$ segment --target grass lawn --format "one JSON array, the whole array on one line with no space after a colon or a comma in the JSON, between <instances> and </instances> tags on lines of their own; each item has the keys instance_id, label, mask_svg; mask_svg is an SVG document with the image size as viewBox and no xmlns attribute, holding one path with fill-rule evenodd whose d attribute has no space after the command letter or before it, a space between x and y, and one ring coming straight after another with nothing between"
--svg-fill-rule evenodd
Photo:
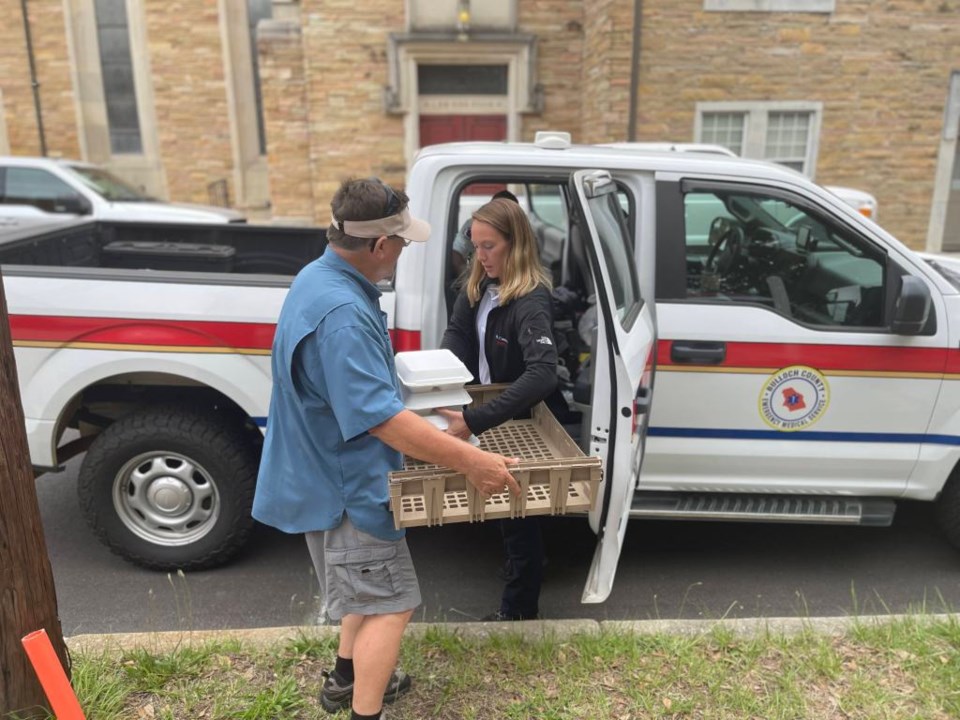
<instances>
[{"instance_id":1,"label":"grass lawn","mask_svg":"<svg viewBox=\"0 0 960 720\"><path fill-rule=\"evenodd\" d=\"M530 639L504 626L493 633L473 635L438 626L406 635L400 663L414 678L414 690L389 708L389 720L421 718L478 719L594 719L627 720L643 718L763 719L943 719L960 717L960 620L912 616L883 623L854 621L843 635L820 634L809 629L790 635L763 630L744 636L719 623L708 632L691 635L647 634L605 629L562 637L546 634ZM73 684L89 720L160 718L166 720L269 720L331 717L319 706L320 670L331 665L336 645L332 636L316 637L305 634L264 647L238 641L183 645L170 650L85 651L74 653Z\"/></svg>"}]
</instances>

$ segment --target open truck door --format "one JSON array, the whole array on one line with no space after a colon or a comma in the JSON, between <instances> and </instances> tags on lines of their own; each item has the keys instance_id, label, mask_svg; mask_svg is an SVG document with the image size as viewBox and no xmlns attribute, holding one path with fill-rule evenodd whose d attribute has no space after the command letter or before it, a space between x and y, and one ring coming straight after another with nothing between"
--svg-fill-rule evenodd
<instances>
[{"instance_id":1,"label":"open truck door","mask_svg":"<svg viewBox=\"0 0 960 720\"><path fill-rule=\"evenodd\" d=\"M618 187L608 171L583 169L570 177L570 193L574 207L570 238L571 243L580 243L588 261L595 288L597 315L597 336L592 351L593 374L590 417L582 419L590 428L590 454L604 458L604 475L600 486L598 500L590 514L590 524L598 536L596 550L582 597L583 603L598 603L606 600L611 591L641 464L652 395L652 373L655 336L652 299L647 303L640 293L633 242L626 217L618 198ZM637 212L646 211L638 203Z\"/></svg>"}]
</instances>

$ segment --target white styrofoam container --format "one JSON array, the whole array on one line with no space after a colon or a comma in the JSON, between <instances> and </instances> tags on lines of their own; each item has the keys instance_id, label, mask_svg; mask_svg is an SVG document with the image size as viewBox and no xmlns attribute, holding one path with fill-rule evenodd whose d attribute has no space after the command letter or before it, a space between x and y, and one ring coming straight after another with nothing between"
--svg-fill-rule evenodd
<instances>
[{"instance_id":1,"label":"white styrofoam container","mask_svg":"<svg viewBox=\"0 0 960 720\"><path fill-rule=\"evenodd\" d=\"M472 402L473 398L464 388L458 388L435 391L413 392L405 388L401 391L404 407L415 412L433 408L448 407L455 409L459 409Z\"/></svg>"},{"instance_id":2,"label":"white styrofoam container","mask_svg":"<svg viewBox=\"0 0 960 720\"><path fill-rule=\"evenodd\" d=\"M400 352L395 355L395 362L398 376L404 388L413 393L447 390L460 388L473 377L466 367L451 351L444 349Z\"/></svg>"}]
</instances>

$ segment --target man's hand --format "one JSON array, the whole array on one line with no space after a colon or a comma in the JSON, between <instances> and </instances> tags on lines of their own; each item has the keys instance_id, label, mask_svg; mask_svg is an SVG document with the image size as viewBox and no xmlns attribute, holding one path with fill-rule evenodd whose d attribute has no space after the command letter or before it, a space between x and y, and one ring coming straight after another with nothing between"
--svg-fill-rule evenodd
<instances>
[{"instance_id":1,"label":"man's hand","mask_svg":"<svg viewBox=\"0 0 960 720\"><path fill-rule=\"evenodd\" d=\"M507 468L520 462L515 458L507 458L497 454L482 451L467 442L463 442L441 432L423 418L408 410L404 410L388 420L369 430L370 434L403 454L452 469L465 475L466 479L485 497L508 490L519 496L521 489ZM462 413L451 411L455 414L462 417Z\"/></svg>"},{"instance_id":2,"label":"man's hand","mask_svg":"<svg viewBox=\"0 0 960 720\"><path fill-rule=\"evenodd\" d=\"M445 432L463 440L468 440L472 433L464 421L462 412L443 408L436 408L435 412L443 417L449 422Z\"/></svg>"},{"instance_id":3,"label":"man's hand","mask_svg":"<svg viewBox=\"0 0 960 720\"><path fill-rule=\"evenodd\" d=\"M479 460L471 465L470 470L465 473L466 480L476 487L484 497L503 492L508 489L517 497L520 493L520 487L507 468L519 463L518 458L508 458L494 453L482 452L478 454Z\"/></svg>"}]
</instances>

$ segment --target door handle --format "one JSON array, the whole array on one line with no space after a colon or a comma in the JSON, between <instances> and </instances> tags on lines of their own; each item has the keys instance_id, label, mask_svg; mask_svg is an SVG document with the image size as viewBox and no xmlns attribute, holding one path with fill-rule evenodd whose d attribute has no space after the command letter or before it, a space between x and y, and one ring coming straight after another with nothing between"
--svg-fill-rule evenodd
<instances>
[{"instance_id":1,"label":"door handle","mask_svg":"<svg viewBox=\"0 0 960 720\"><path fill-rule=\"evenodd\" d=\"M724 342L696 341L674 341L671 345L671 361L680 364L721 364L725 359L726 347Z\"/></svg>"}]
</instances>

